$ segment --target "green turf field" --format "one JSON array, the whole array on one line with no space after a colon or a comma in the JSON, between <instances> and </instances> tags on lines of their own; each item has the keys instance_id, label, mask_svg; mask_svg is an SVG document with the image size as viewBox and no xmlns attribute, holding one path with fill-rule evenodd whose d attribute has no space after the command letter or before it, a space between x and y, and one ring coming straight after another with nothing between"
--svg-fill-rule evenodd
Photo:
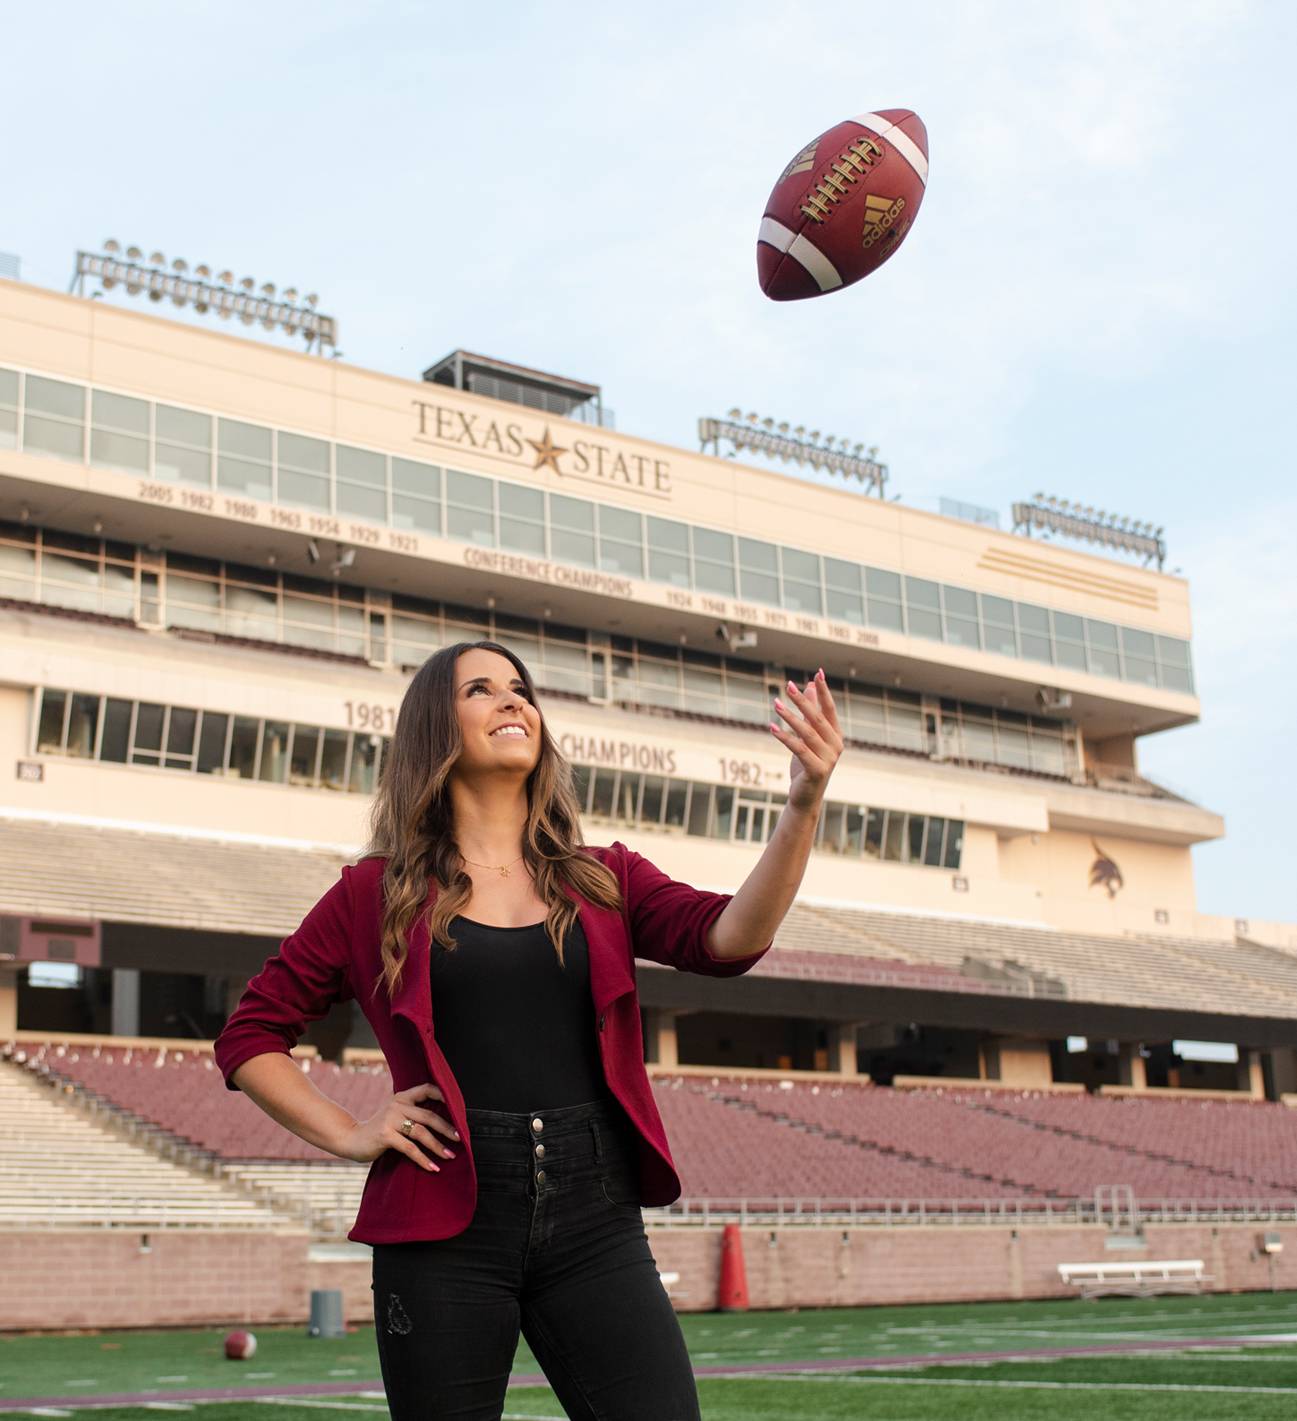
<instances>
[{"instance_id":1,"label":"green turf field","mask_svg":"<svg viewBox=\"0 0 1297 1421\"><path fill-rule=\"evenodd\" d=\"M1188 1297L810 1310L737 1314L681 1314L707 1421L780 1421L804 1417L882 1421L1027 1421L1218 1420L1276 1421L1297 1416L1297 1292ZM298 1328L255 1328L259 1350L250 1362L226 1362L220 1347L226 1330L119 1332L60 1337L0 1337L0 1412L124 1421L190 1410L211 1421L261 1416L286 1421L332 1415L386 1416L372 1326L340 1339L311 1339ZM505 1418L562 1418L563 1414L547 1385L516 1385L509 1390ZM514 1374L540 1374L526 1343L520 1343ZM1092 1356L1040 1357L1041 1351L1084 1347L1112 1349ZM11 1402L18 1398L60 1398L56 1404L14 1411ZM248 1388L251 1395L209 1399L184 1393ZM139 1398L127 1405L101 1400L121 1393ZM294 1386L319 1388L316 1394L285 1395ZM796 1370L829 1362L835 1370ZM867 1358L873 1365L840 1366Z\"/></svg>"}]
</instances>

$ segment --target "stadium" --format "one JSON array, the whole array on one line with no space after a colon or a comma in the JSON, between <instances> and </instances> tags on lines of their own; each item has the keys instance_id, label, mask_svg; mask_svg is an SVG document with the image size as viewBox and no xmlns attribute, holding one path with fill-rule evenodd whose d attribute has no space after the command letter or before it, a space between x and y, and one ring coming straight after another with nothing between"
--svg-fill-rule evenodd
<instances>
[{"instance_id":1,"label":"stadium","mask_svg":"<svg viewBox=\"0 0 1297 1421\"><path fill-rule=\"evenodd\" d=\"M1140 740L1198 720L1187 582L1119 553L1028 534L1058 510L1038 497L1012 532L974 510L920 511L888 498L886 469L856 452L833 483L774 459L775 432L736 411L705 414L697 451L619 432L598 386L457 349L400 378L152 310L0 279L0 731L15 772L0 809L0 1075L7 1143L0 1169L3 1331L306 1324L315 1292L337 1290L347 1325L373 1326L368 1247L347 1242L366 1170L304 1144L221 1084L211 1044L248 980L355 856L405 685L422 660L446 643L492 636L518 652L534 674L550 727L579 775L588 843L623 841L689 884L733 892L774 830L789 767L764 730L782 683L825 667L846 738L803 886L766 959L732 982L637 963L644 1055L686 1188L675 1204L643 1211L663 1280L679 1313L717 1310L725 1239L741 1243L744 1310L1071 1300L1094 1291L1248 1293L1297 1287L1297 925L1198 912L1191 850L1226 833L1220 815L1140 771ZM293 1054L325 1093L357 1113L391 1089L382 1055L350 1001L313 1024Z\"/></svg>"}]
</instances>

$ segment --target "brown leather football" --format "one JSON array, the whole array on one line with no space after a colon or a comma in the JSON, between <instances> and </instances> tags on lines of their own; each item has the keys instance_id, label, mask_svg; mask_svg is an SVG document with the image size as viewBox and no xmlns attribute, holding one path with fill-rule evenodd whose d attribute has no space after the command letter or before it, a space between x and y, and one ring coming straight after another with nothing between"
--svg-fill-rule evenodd
<instances>
[{"instance_id":1,"label":"brown leather football","mask_svg":"<svg viewBox=\"0 0 1297 1421\"><path fill-rule=\"evenodd\" d=\"M889 109L845 119L800 150L782 171L767 201L757 240L758 277L763 292L773 300L797 300L843 289L874 271L899 248L918 211L925 190L928 168L927 134L923 122L909 109Z\"/></svg>"}]
</instances>

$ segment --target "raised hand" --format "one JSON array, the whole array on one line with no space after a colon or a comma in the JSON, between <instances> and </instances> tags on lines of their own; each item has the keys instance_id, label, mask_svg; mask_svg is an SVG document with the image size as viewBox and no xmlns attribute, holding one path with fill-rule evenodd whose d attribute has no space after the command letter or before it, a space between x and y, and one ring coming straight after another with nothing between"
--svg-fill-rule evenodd
<instances>
[{"instance_id":1,"label":"raised hand","mask_svg":"<svg viewBox=\"0 0 1297 1421\"><path fill-rule=\"evenodd\" d=\"M817 812L825 794L829 778L841 754L844 742L833 700L821 669L807 684L805 691L799 691L792 681L787 682L787 690L794 707L788 707L777 697L774 703L776 710L788 723L787 729L770 722L770 730L792 753L788 801L795 809Z\"/></svg>"}]
</instances>

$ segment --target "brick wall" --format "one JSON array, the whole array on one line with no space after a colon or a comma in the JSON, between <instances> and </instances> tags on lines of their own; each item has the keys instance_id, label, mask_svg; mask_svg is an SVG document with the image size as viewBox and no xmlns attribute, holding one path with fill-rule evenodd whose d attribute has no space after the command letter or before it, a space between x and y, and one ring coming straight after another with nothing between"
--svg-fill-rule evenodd
<instances>
[{"instance_id":1,"label":"brick wall","mask_svg":"<svg viewBox=\"0 0 1297 1421\"><path fill-rule=\"evenodd\" d=\"M140 1250L142 1234L102 1230L0 1232L0 1331L84 1328L308 1323L312 1289L341 1289L344 1316L353 1327L373 1324L369 1254L350 1259L311 1259L305 1233L180 1230L151 1232L148 1252ZM908 1227L845 1230L836 1228L745 1229L742 1238L750 1305L752 1309L1063 1297L1074 1295L1058 1280L1057 1263L1169 1258L1202 1258L1218 1292L1264 1290L1271 1286L1270 1260L1257 1249L1264 1225L1148 1226L1144 1249L1107 1251L1102 1228ZM669 1290L679 1312L714 1309L719 1275L721 1231L717 1229L650 1229L649 1236L659 1271L681 1275ZM1297 1225L1277 1228L1286 1249L1274 1259L1273 1283L1278 1289L1297 1289Z\"/></svg>"}]
</instances>

